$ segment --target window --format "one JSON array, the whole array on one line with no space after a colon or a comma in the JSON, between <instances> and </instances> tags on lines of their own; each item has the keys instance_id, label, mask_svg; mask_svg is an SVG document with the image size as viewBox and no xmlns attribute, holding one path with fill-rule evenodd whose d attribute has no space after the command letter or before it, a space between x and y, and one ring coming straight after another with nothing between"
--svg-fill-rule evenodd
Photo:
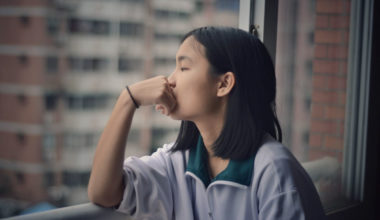
<instances>
[{"instance_id":1,"label":"window","mask_svg":"<svg viewBox=\"0 0 380 220\"><path fill-rule=\"evenodd\" d=\"M98 139L100 138L100 136L99 132L95 132L91 131L92 132L66 132L64 136L64 146L67 148L71 148L71 149L79 151L79 149L84 148L92 148L96 147Z\"/></svg>"},{"instance_id":2,"label":"window","mask_svg":"<svg viewBox=\"0 0 380 220\"><path fill-rule=\"evenodd\" d=\"M107 58L95 57L80 57L70 56L68 59L69 69L74 72L100 72L106 70L108 66L109 62Z\"/></svg>"},{"instance_id":3,"label":"window","mask_svg":"<svg viewBox=\"0 0 380 220\"><path fill-rule=\"evenodd\" d=\"M347 71L349 39L349 2L340 0L340 8L332 9L337 2L328 4L312 1L294 2L290 4L286 1L281 1L278 5L277 42L276 53L276 69L278 80L278 101L279 117L284 126L285 140L286 145L290 148L299 160L307 164L313 161L328 159L335 161L335 166L330 165L330 170L336 171L321 179L313 179L325 208L328 212L345 198L341 191L342 186L339 180L342 179L344 144L344 137L347 87ZM310 100L310 108L304 104L304 100ZM311 73L307 66L313 63ZM304 138L307 134L309 138Z\"/></svg>"},{"instance_id":4,"label":"window","mask_svg":"<svg viewBox=\"0 0 380 220\"><path fill-rule=\"evenodd\" d=\"M181 34L173 33L172 34L168 33L164 33L156 32L155 35L155 39L160 40L172 40L180 42L180 40L181 40L183 36Z\"/></svg>"},{"instance_id":5,"label":"window","mask_svg":"<svg viewBox=\"0 0 380 220\"><path fill-rule=\"evenodd\" d=\"M76 34L80 33L81 34L87 34L102 35L106 35L110 34L111 23L109 21L97 20L84 19L74 18L69 18L68 23L68 29L70 33Z\"/></svg>"},{"instance_id":6,"label":"window","mask_svg":"<svg viewBox=\"0 0 380 220\"><path fill-rule=\"evenodd\" d=\"M58 57L54 56L48 56L46 59L45 63L46 69L47 72L50 73L56 73L59 67L57 66L59 65L58 62Z\"/></svg>"},{"instance_id":7,"label":"window","mask_svg":"<svg viewBox=\"0 0 380 220\"><path fill-rule=\"evenodd\" d=\"M174 67L175 67L176 62L175 59L171 58L161 57L156 57L155 60L155 65L159 65L157 66L164 65L170 65Z\"/></svg>"},{"instance_id":8,"label":"window","mask_svg":"<svg viewBox=\"0 0 380 220\"><path fill-rule=\"evenodd\" d=\"M249 24L241 22L242 27L248 29L249 25L256 25L259 37L264 41L275 62L278 87L277 107L279 119L285 133L284 142L302 163L312 178L318 190L329 219L359 219L365 216L374 217L376 211L368 212L374 208L374 200L369 190L376 189L373 182L363 183L376 172L376 168L364 169L366 163L368 168L373 166L375 157L371 155L366 156L365 151L375 152L374 146L367 143L367 137L373 137L367 129L368 106L371 51L372 35L372 19L373 1L366 2L337 0L333 1L298 1L287 0L277 1L244 1L252 10L250 14L243 11L250 11L241 8L241 21L250 20Z\"/></svg>"},{"instance_id":9,"label":"window","mask_svg":"<svg viewBox=\"0 0 380 220\"><path fill-rule=\"evenodd\" d=\"M17 173L16 172L16 177L18 184L24 184L25 182L25 177L24 173L19 173L21 172Z\"/></svg>"},{"instance_id":10,"label":"window","mask_svg":"<svg viewBox=\"0 0 380 220\"><path fill-rule=\"evenodd\" d=\"M53 35L57 34L59 30L59 24L60 26L59 19L56 17L50 17L46 19L46 28L48 32L49 33Z\"/></svg>"},{"instance_id":11,"label":"window","mask_svg":"<svg viewBox=\"0 0 380 220\"><path fill-rule=\"evenodd\" d=\"M19 57L19 62L24 65L28 64L28 56L24 54L20 55L19 56L18 59Z\"/></svg>"},{"instance_id":12,"label":"window","mask_svg":"<svg viewBox=\"0 0 380 220\"><path fill-rule=\"evenodd\" d=\"M72 187L83 186L87 186L90 175L90 172L82 172L70 171L66 171L64 172L63 173L63 183L68 186Z\"/></svg>"},{"instance_id":13,"label":"window","mask_svg":"<svg viewBox=\"0 0 380 220\"><path fill-rule=\"evenodd\" d=\"M108 102L108 95L104 94L101 94L97 95L69 95L66 97L67 105L68 109L73 110L90 110L103 109L107 106Z\"/></svg>"},{"instance_id":14,"label":"window","mask_svg":"<svg viewBox=\"0 0 380 220\"><path fill-rule=\"evenodd\" d=\"M45 187L49 187L54 186L54 182L55 176L54 172L49 171L45 173L44 176L44 185Z\"/></svg>"},{"instance_id":15,"label":"window","mask_svg":"<svg viewBox=\"0 0 380 220\"><path fill-rule=\"evenodd\" d=\"M58 97L57 94L48 94L46 95L45 96L45 109L49 111L51 110L55 110L57 106Z\"/></svg>"},{"instance_id":16,"label":"window","mask_svg":"<svg viewBox=\"0 0 380 220\"><path fill-rule=\"evenodd\" d=\"M120 25L120 36L124 36L137 37L143 36L143 34L144 28L142 24L138 23L126 22L121 22Z\"/></svg>"},{"instance_id":17,"label":"window","mask_svg":"<svg viewBox=\"0 0 380 220\"><path fill-rule=\"evenodd\" d=\"M78 97L71 95L70 94L67 98L67 107L70 109L81 109L82 107L82 100Z\"/></svg>"},{"instance_id":18,"label":"window","mask_svg":"<svg viewBox=\"0 0 380 220\"><path fill-rule=\"evenodd\" d=\"M21 132L18 132L16 136L18 141L21 145L25 144L27 140L27 138L25 134L26 133Z\"/></svg>"},{"instance_id":19,"label":"window","mask_svg":"<svg viewBox=\"0 0 380 220\"><path fill-rule=\"evenodd\" d=\"M174 11L164 10L160 9L155 11L155 17L159 19L189 19L190 15L189 13L183 12Z\"/></svg>"},{"instance_id":20,"label":"window","mask_svg":"<svg viewBox=\"0 0 380 220\"><path fill-rule=\"evenodd\" d=\"M56 157L56 139L55 134L49 133L48 133L44 135L43 140L43 157L45 161L51 162L55 161Z\"/></svg>"},{"instance_id":21,"label":"window","mask_svg":"<svg viewBox=\"0 0 380 220\"><path fill-rule=\"evenodd\" d=\"M25 15L24 15L20 17L20 21L24 26L28 26L30 23L30 17Z\"/></svg>"},{"instance_id":22,"label":"window","mask_svg":"<svg viewBox=\"0 0 380 220\"><path fill-rule=\"evenodd\" d=\"M133 58L126 58L120 57L118 61L118 69L120 73L123 73L133 71L141 71L142 69L142 60Z\"/></svg>"}]
</instances>

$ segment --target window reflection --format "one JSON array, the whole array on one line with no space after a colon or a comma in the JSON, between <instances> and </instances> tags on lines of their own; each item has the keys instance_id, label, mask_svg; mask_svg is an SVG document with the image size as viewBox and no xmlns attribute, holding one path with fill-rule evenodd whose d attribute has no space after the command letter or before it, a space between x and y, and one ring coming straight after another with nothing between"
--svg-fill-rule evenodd
<instances>
[{"instance_id":1,"label":"window reflection","mask_svg":"<svg viewBox=\"0 0 380 220\"><path fill-rule=\"evenodd\" d=\"M342 194L342 188L341 184L343 163L345 118L346 103L347 64L349 41L348 41L350 10L350 1L339 0L335 1L316 1L312 0L304 1L286 0L279 1L276 58L276 71L278 83L278 94L277 98L278 114L284 133L284 141L298 159L310 170L310 174L319 192L321 199L326 210L339 206L345 199Z\"/></svg>"}]
</instances>

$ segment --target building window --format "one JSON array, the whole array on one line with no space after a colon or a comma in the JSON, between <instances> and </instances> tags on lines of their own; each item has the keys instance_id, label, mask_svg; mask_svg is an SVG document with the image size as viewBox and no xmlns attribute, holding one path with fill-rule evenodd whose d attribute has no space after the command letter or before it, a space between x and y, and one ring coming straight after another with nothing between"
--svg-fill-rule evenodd
<instances>
[{"instance_id":1,"label":"building window","mask_svg":"<svg viewBox=\"0 0 380 220\"><path fill-rule=\"evenodd\" d=\"M25 15L24 15L20 17L20 21L22 25L27 26L30 24L30 17Z\"/></svg>"},{"instance_id":2,"label":"building window","mask_svg":"<svg viewBox=\"0 0 380 220\"><path fill-rule=\"evenodd\" d=\"M140 0L120 0L121 2L130 3L142 3L142 1Z\"/></svg>"},{"instance_id":3,"label":"building window","mask_svg":"<svg viewBox=\"0 0 380 220\"><path fill-rule=\"evenodd\" d=\"M176 63L175 59L171 58L163 57L157 57L153 60L155 61L155 65L160 66L165 66L170 65L175 66L176 64Z\"/></svg>"},{"instance_id":4,"label":"building window","mask_svg":"<svg viewBox=\"0 0 380 220\"><path fill-rule=\"evenodd\" d=\"M26 95L22 93L23 94L18 94L17 96L18 100L20 103L25 105L26 104L28 99L27 99Z\"/></svg>"},{"instance_id":5,"label":"building window","mask_svg":"<svg viewBox=\"0 0 380 220\"><path fill-rule=\"evenodd\" d=\"M118 63L118 68L119 72L123 73L126 72L133 71L137 71L142 69L142 60L138 59L128 58L119 58Z\"/></svg>"},{"instance_id":6,"label":"building window","mask_svg":"<svg viewBox=\"0 0 380 220\"><path fill-rule=\"evenodd\" d=\"M86 187L88 183L90 175L90 172L71 171L64 171L63 174L63 181L64 185L75 187Z\"/></svg>"},{"instance_id":7,"label":"building window","mask_svg":"<svg viewBox=\"0 0 380 220\"><path fill-rule=\"evenodd\" d=\"M86 147L91 148L95 147L97 143L99 138L100 138L100 134L97 132L82 132L71 133L69 132L64 135L64 143L66 148L71 148L76 149Z\"/></svg>"},{"instance_id":8,"label":"building window","mask_svg":"<svg viewBox=\"0 0 380 220\"><path fill-rule=\"evenodd\" d=\"M23 54L18 57L19 58L19 62L24 65L26 65L28 63L28 59L29 60L27 55Z\"/></svg>"},{"instance_id":9,"label":"building window","mask_svg":"<svg viewBox=\"0 0 380 220\"><path fill-rule=\"evenodd\" d=\"M92 22L92 33L96 34L101 35L109 34L110 32L110 22L104 21L95 20L93 21Z\"/></svg>"},{"instance_id":10,"label":"building window","mask_svg":"<svg viewBox=\"0 0 380 220\"><path fill-rule=\"evenodd\" d=\"M18 141L19 141L20 144L25 144L26 142L26 137L25 133L21 132L18 132L16 136Z\"/></svg>"},{"instance_id":11,"label":"building window","mask_svg":"<svg viewBox=\"0 0 380 220\"><path fill-rule=\"evenodd\" d=\"M46 20L46 28L48 33L54 35L58 33L59 29L59 27L60 23L58 18L56 17L48 17Z\"/></svg>"},{"instance_id":12,"label":"building window","mask_svg":"<svg viewBox=\"0 0 380 220\"><path fill-rule=\"evenodd\" d=\"M96 108L96 102L97 97L93 96L87 96L83 97L83 109L92 109Z\"/></svg>"},{"instance_id":13,"label":"building window","mask_svg":"<svg viewBox=\"0 0 380 220\"><path fill-rule=\"evenodd\" d=\"M58 96L57 94L48 94L46 95L45 96L45 109L49 111L51 110L55 110L57 106Z\"/></svg>"},{"instance_id":14,"label":"building window","mask_svg":"<svg viewBox=\"0 0 380 220\"><path fill-rule=\"evenodd\" d=\"M54 172L50 171L48 171L44 173L44 177L43 182L44 180L44 185L45 187L49 187L54 186L55 180L55 176Z\"/></svg>"},{"instance_id":15,"label":"building window","mask_svg":"<svg viewBox=\"0 0 380 220\"><path fill-rule=\"evenodd\" d=\"M103 109L107 108L109 96L105 94L101 94L99 95L69 95L66 97L67 103L67 107L71 110L88 110Z\"/></svg>"},{"instance_id":16,"label":"building window","mask_svg":"<svg viewBox=\"0 0 380 220\"><path fill-rule=\"evenodd\" d=\"M110 33L111 28L111 24L109 21L97 20L82 19L74 18L69 18L68 21L68 30L70 33L79 34L83 34L104 35L109 35Z\"/></svg>"},{"instance_id":17,"label":"building window","mask_svg":"<svg viewBox=\"0 0 380 220\"><path fill-rule=\"evenodd\" d=\"M172 11L166 10L159 9L155 10L155 17L161 19L181 19L186 20L190 18L190 14L186 12L176 11Z\"/></svg>"},{"instance_id":18,"label":"building window","mask_svg":"<svg viewBox=\"0 0 380 220\"><path fill-rule=\"evenodd\" d=\"M48 133L50 134L45 134L43 137L43 157L45 161L55 161L56 157L56 139L55 134L54 134Z\"/></svg>"},{"instance_id":19,"label":"building window","mask_svg":"<svg viewBox=\"0 0 380 220\"><path fill-rule=\"evenodd\" d=\"M16 177L18 184L24 184L25 182L25 174L20 172L18 172L14 175L16 175Z\"/></svg>"},{"instance_id":20,"label":"building window","mask_svg":"<svg viewBox=\"0 0 380 220\"><path fill-rule=\"evenodd\" d=\"M155 32L155 34L154 35L156 40L165 40L176 41L180 42L182 40L183 36L183 34L173 33L163 33Z\"/></svg>"},{"instance_id":21,"label":"building window","mask_svg":"<svg viewBox=\"0 0 380 220\"><path fill-rule=\"evenodd\" d=\"M70 70L76 72L98 72L106 70L108 67L109 62L108 59L104 58L96 57L70 57L68 58L69 68Z\"/></svg>"},{"instance_id":22,"label":"building window","mask_svg":"<svg viewBox=\"0 0 380 220\"><path fill-rule=\"evenodd\" d=\"M120 36L138 37L143 36L143 33L144 29L143 24L137 23L125 22L121 22L120 25Z\"/></svg>"},{"instance_id":23,"label":"building window","mask_svg":"<svg viewBox=\"0 0 380 220\"><path fill-rule=\"evenodd\" d=\"M72 96L68 96L67 99L67 107L72 110L77 110L82 109L82 101L80 97Z\"/></svg>"},{"instance_id":24,"label":"building window","mask_svg":"<svg viewBox=\"0 0 380 220\"><path fill-rule=\"evenodd\" d=\"M58 70L59 65L58 62L58 57L54 56L48 56L45 61L45 67L47 72L50 73L56 73Z\"/></svg>"}]
</instances>

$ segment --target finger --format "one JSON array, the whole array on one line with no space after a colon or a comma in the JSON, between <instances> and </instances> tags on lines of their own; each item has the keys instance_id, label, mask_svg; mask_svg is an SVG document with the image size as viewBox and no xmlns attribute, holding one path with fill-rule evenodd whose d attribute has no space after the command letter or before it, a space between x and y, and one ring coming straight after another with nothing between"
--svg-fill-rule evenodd
<instances>
[{"instance_id":1,"label":"finger","mask_svg":"<svg viewBox=\"0 0 380 220\"><path fill-rule=\"evenodd\" d=\"M162 104L163 104L168 113L172 111L171 110L175 107L176 103L176 99L172 91L170 90L166 90L162 100Z\"/></svg>"},{"instance_id":2,"label":"finger","mask_svg":"<svg viewBox=\"0 0 380 220\"><path fill-rule=\"evenodd\" d=\"M164 109L163 105L159 104L158 103L155 107L155 110L158 111L162 111Z\"/></svg>"},{"instance_id":3,"label":"finger","mask_svg":"<svg viewBox=\"0 0 380 220\"><path fill-rule=\"evenodd\" d=\"M157 105L156 108L157 111L164 115L169 115L169 111L168 108L163 105Z\"/></svg>"},{"instance_id":4,"label":"finger","mask_svg":"<svg viewBox=\"0 0 380 220\"><path fill-rule=\"evenodd\" d=\"M177 102L174 92L172 88L170 88L169 91L169 97L171 105L169 107L171 108L169 108L171 112L173 109L174 109L177 104Z\"/></svg>"},{"instance_id":5,"label":"finger","mask_svg":"<svg viewBox=\"0 0 380 220\"><path fill-rule=\"evenodd\" d=\"M171 90L173 89L173 84L172 84L167 80L166 84L165 82L166 89Z\"/></svg>"},{"instance_id":6,"label":"finger","mask_svg":"<svg viewBox=\"0 0 380 220\"><path fill-rule=\"evenodd\" d=\"M155 107L156 111L160 112L161 114L168 115L170 113L169 106L168 108L167 104L163 104L165 103L161 104L157 104Z\"/></svg>"},{"instance_id":7,"label":"finger","mask_svg":"<svg viewBox=\"0 0 380 220\"><path fill-rule=\"evenodd\" d=\"M163 82L166 84L164 85L168 84L168 78L164 76L162 76Z\"/></svg>"}]
</instances>

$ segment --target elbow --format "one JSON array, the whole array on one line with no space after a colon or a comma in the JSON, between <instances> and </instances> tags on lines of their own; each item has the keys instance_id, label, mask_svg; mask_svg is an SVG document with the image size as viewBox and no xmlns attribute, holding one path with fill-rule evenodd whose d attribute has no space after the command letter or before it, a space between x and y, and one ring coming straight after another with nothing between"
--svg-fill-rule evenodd
<instances>
[{"instance_id":1,"label":"elbow","mask_svg":"<svg viewBox=\"0 0 380 220\"><path fill-rule=\"evenodd\" d=\"M122 194L118 195L112 195L111 193L104 191L103 193L96 190L93 190L92 187L89 186L87 192L88 190L88 197L90 202L97 205L108 208L116 206L121 203L122 198Z\"/></svg>"},{"instance_id":2,"label":"elbow","mask_svg":"<svg viewBox=\"0 0 380 220\"><path fill-rule=\"evenodd\" d=\"M93 190L91 186L88 186L88 187L87 191L89 200L91 203L105 207L107 207L108 204L105 203L104 200L101 195L98 194L96 190Z\"/></svg>"}]
</instances>

